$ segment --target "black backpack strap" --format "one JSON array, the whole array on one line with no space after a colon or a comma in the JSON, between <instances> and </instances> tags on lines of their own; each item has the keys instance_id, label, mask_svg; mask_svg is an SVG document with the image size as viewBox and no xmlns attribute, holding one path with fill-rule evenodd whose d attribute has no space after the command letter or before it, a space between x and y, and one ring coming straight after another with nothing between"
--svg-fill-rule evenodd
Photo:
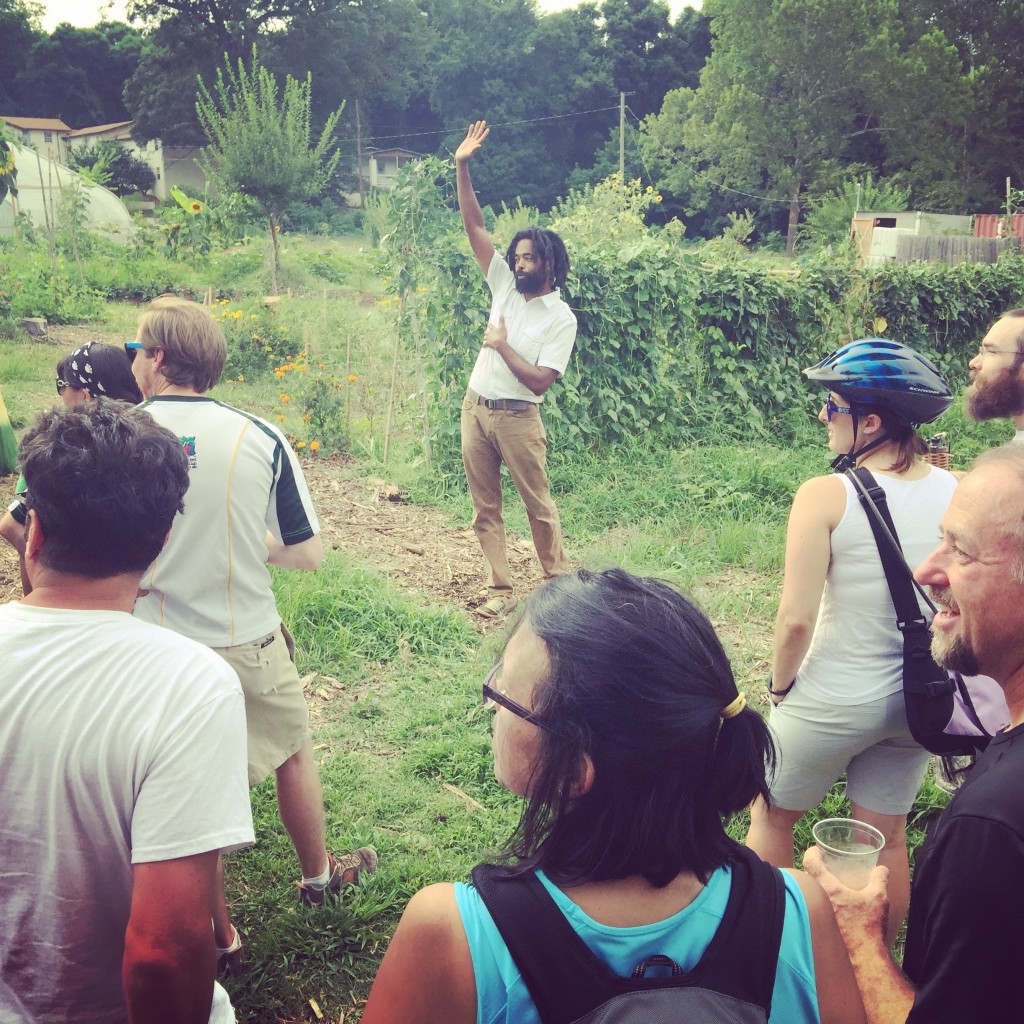
<instances>
[{"instance_id":1,"label":"black backpack strap","mask_svg":"<svg viewBox=\"0 0 1024 1024\"><path fill-rule=\"evenodd\" d=\"M578 935L534 873L512 876L507 869L482 863L472 870L472 879L522 976L543 1024L570 1024L617 993L608 985L607 970Z\"/></svg>"},{"instance_id":2,"label":"black backpack strap","mask_svg":"<svg viewBox=\"0 0 1024 1024\"><path fill-rule=\"evenodd\" d=\"M905 656L904 688L930 696L952 693L957 686L946 672L931 671L923 664L920 672L907 673L907 658L926 661L933 667L930 651L930 633L928 621L922 613L916 597L913 573L903 556L901 545L888 507L884 492L866 468L846 471L865 510L877 547L896 614L898 627L904 638Z\"/></svg>"},{"instance_id":3,"label":"black backpack strap","mask_svg":"<svg viewBox=\"0 0 1024 1024\"><path fill-rule=\"evenodd\" d=\"M732 881L729 900L720 925L700 961L689 974L702 987L731 994L745 1001L763 1006L767 1017L770 1013L785 914L786 888L782 872L763 861L744 846L731 863Z\"/></svg>"},{"instance_id":4,"label":"black backpack strap","mask_svg":"<svg viewBox=\"0 0 1024 1024\"><path fill-rule=\"evenodd\" d=\"M614 974L581 939L534 873L512 877L507 869L481 864L472 871L473 880L524 980L543 1024L569 1024L616 996L633 991L690 985L715 990L762 1006L770 1014L785 911L785 885L781 873L741 847L732 868L732 886L722 921L699 963L689 972L672 972L672 977L643 978L643 969L627 979ZM651 956L643 966L661 961Z\"/></svg>"}]
</instances>

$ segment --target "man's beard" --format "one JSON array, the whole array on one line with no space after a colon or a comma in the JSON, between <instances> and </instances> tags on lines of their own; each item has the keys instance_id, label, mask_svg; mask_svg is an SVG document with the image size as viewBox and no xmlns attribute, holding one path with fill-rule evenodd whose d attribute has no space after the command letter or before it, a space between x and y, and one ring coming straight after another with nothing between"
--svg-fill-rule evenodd
<instances>
[{"instance_id":1,"label":"man's beard","mask_svg":"<svg viewBox=\"0 0 1024 1024\"><path fill-rule=\"evenodd\" d=\"M522 276L516 275L516 289L521 294L537 292L543 288L545 280L545 273L543 268L537 269L538 270L523 272Z\"/></svg>"},{"instance_id":2,"label":"man's beard","mask_svg":"<svg viewBox=\"0 0 1024 1024\"><path fill-rule=\"evenodd\" d=\"M932 632L931 653L936 663L949 670L970 676L981 674L976 653L969 646L961 635L950 636L946 633ZM950 595L949 586L930 586L930 595L939 608L954 612L959 612L959 607Z\"/></svg>"},{"instance_id":3,"label":"man's beard","mask_svg":"<svg viewBox=\"0 0 1024 1024\"><path fill-rule=\"evenodd\" d=\"M968 676L973 676L981 674L979 664L975 653L960 636L950 637L938 634L933 634L931 645L931 651L933 659L944 668Z\"/></svg>"},{"instance_id":4,"label":"man's beard","mask_svg":"<svg viewBox=\"0 0 1024 1024\"><path fill-rule=\"evenodd\" d=\"M980 381L976 379L965 392L965 407L967 415L972 419L978 421L1013 417L1024 413L1024 382L1017 376L1020 364L1018 360L1013 367L994 381Z\"/></svg>"}]
</instances>

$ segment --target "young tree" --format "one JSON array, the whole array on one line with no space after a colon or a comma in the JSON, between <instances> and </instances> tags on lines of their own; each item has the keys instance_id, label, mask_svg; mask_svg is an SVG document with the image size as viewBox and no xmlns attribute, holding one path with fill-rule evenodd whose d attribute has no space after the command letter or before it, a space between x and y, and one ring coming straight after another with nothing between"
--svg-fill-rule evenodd
<instances>
[{"instance_id":1,"label":"young tree","mask_svg":"<svg viewBox=\"0 0 1024 1024\"><path fill-rule=\"evenodd\" d=\"M303 83L287 75L282 93L274 76L258 62L254 46L249 68L239 59L236 71L228 60L218 72L212 92L200 79L196 105L199 121L209 141L202 154L205 171L223 193L238 192L254 199L267 221L272 247L272 293L276 295L279 255L277 235L279 214L288 203L314 197L327 186L340 157L333 134L342 110L337 110L328 117L316 143L312 143L311 126L312 77L308 75Z\"/></svg>"}]
</instances>

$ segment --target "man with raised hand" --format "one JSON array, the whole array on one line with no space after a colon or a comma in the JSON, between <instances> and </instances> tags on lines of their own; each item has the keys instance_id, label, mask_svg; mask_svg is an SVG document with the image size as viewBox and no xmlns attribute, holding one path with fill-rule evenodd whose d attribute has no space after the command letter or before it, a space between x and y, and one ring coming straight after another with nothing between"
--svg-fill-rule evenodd
<instances>
[{"instance_id":1,"label":"man with raised hand","mask_svg":"<svg viewBox=\"0 0 1024 1024\"><path fill-rule=\"evenodd\" d=\"M144 576L135 614L144 620L167 627L211 647L238 672L245 698L248 733L248 776L251 787L275 772L279 812L301 862L300 901L316 907L341 886L376 868L377 855L370 847L336 856L327 851L322 793L309 730L307 705L293 658L293 645L277 610L267 564L315 571L324 556L319 526L299 463L281 431L264 420L213 399L205 393L218 382L227 354L224 333L208 312L196 303L173 297L155 299L140 319L132 368L144 397L143 409L178 436L189 459L189 483L184 513L175 518L167 545ZM222 901L214 918L222 969L230 972L241 968L241 941Z\"/></svg>"},{"instance_id":2,"label":"man with raised hand","mask_svg":"<svg viewBox=\"0 0 1024 1024\"><path fill-rule=\"evenodd\" d=\"M1017 430L1013 442L1024 443L1024 309L1014 309L1003 315L987 332L976 355L970 360L971 383L965 392L965 409L970 418L980 421L1002 418L1013 419Z\"/></svg>"},{"instance_id":3,"label":"man with raised hand","mask_svg":"<svg viewBox=\"0 0 1024 1024\"><path fill-rule=\"evenodd\" d=\"M122 403L101 399L77 407L50 411L24 436L20 461L27 482L26 567L33 589L23 600L0 607L0 756L4 808L0 816L0 1021L21 1022L171 1021L184 1024L234 1020L227 994L216 984L211 912L218 852L251 844L253 833L246 782L244 701L235 672L203 646L131 616L140 577L161 549L188 486L188 467L178 439L144 412Z\"/></svg>"},{"instance_id":4,"label":"man with raised hand","mask_svg":"<svg viewBox=\"0 0 1024 1024\"><path fill-rule=\"evenodd\" d=\"M1017 972L1024 957L1024 681L1024 446L1011 443L981 454L957 488L942 522L942 542L915 573L939 608L932 622L932 654L942 666L968 675L991 675L1003 689L1011 715L1008 729L994 737L955 796L932 827L917 856L911 894L902 974L891 959L883 939L887 911L886 868L875 868L866 890L850 891L827 871L816 848L808 849L803 864L830 896L851 959L871 1024L961 1024L968 1021L1016 1021L1023 1015Z\"/></svg>"},{"instance_id":5,"label":"man with raised hand","mask_svg":"<svg viewBox=\"0 0 1024 1024\"><path fill-rule=\"evenodd\" d=\"M496 253L471 182L468 164L490 133L485 121L476 121L455 153L457 194L462 221L472 249L493 297L488 324L470 379L461 414L462 455L474 511L473 527L489 567L487 599L476 612L490 618L502 616L515 605L514 588L508 561L502 509L501 466L504 462L526 507L535 549L545 578L569 572L570 564L564 552L560 520L546 478L546 434L539 412L544 394L567 367L576 337L576 318L560 294L570 267L563 240L551 230L534 227L516 233L503 257Z\"/></svg>"}]
</instances>

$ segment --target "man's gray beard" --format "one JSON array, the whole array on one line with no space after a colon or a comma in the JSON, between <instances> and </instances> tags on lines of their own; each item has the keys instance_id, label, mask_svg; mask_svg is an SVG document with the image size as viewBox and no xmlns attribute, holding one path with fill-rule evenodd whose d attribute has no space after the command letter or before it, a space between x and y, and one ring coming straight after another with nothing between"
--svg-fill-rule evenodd
<instances>
[{"instance_id":1,"label":"man's gray beard","mask_svg":"<svg viewBox=\"0 0 1024 1024\"><path fill-rule=\"evenodd\" d=\"M1016 367L992 383L986 382L979 386L977 381L971 384L965 393L965 406L967 414L971 419L978 421L1013 417L1024 413L1024 383L1017 375Z\"/></svg>"},{"instance_id":2,"label":"man's gray beard","mask_svg":"<svg viewBox=\"0 0 1024 1024\"><path fill-rule=\"evenodd\" d=\"M957 636L948 640L941 635L933 634L931 645L932 656L936 663L949 670L958 672L967 676L980 675L980 669L976 655L967 645L961 636Z\"/></svg>"}]
</instances>

